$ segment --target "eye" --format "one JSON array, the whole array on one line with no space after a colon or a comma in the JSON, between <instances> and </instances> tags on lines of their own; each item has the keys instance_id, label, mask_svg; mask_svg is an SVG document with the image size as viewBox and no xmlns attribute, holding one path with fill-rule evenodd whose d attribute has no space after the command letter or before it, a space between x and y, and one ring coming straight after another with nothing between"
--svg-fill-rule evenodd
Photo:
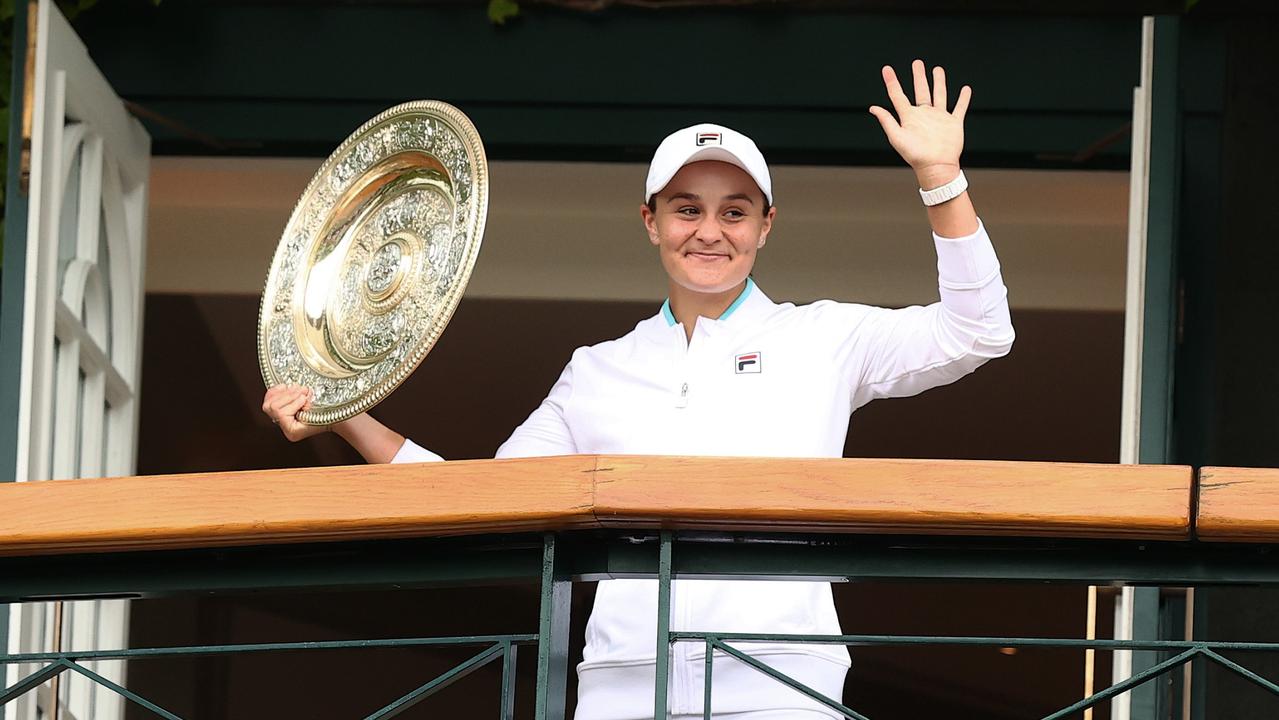
<instances>
[{"instance_id":1,"label":"eye","mask_svg":"<svg viewBox=\"0 0 1279 720\"><path fill-rule=\"evenodd\" d=\"M733 220L739 220L747 217L747 214L741 210L736 208L732 208L724 212L724 216L728 219Z\"/></svg>"},{"instance_id":2,"label":"eye","mask_svg":"<svg viewBox=\"0 0 1279 720\"><path fill-rule=\"evenodd\" d=\"M698 209L693 206L684 206L677 209L675 213L688 217L692 217L698 215Z\"/></svg>"}]
</instances>

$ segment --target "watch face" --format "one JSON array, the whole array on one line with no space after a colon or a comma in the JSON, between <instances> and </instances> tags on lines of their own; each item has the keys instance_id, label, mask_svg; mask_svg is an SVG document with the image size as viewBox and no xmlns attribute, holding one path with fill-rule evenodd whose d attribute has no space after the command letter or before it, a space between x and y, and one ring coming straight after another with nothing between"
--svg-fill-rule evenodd
<instances>
[{"instance_id":1,"label":"watch face","mask_svg":"<svg viewBox=\"0 0 1279 720\"><path fill-rule=\"evenodd\" d=\"M457 109L439 101L416 101L393 107L359 127L321 166L302 195L279 241L263 292L258 325L259 364L267 387L286 382L312 388L313 406L298 417L315 425L339 422L372 408L408 377L435 344L462 297L480 247L487 212L488 180L484 148L471 122Z\"/></svg>"}]
</instances>

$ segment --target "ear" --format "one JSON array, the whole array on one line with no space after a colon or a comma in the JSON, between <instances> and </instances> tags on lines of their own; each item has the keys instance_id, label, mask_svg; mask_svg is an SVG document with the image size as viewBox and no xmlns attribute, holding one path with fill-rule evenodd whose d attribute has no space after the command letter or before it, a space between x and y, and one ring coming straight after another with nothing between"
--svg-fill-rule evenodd
<instances>
[{"instance_id":1,"label":"ear","mask_svg":"<svg viewBox=\"0 0 1279 720\"><path fill-rule=\"evenodd\" d=\"M641 217L650 241L652 245L656 246L660 245L660 237L657 230L655 214L646 204L641 204L640 211Z\"/></svg>"},{"instance_id":2,"label":"ear","mask_svg":"<svg viewBox=\"0 0 1279 720\"><path fill-rule=\"evenodd\" d=\"M762 225L760 236L757 244L757 248L762 248L766 244L767 238L771 230L776 213L776 207L770 207Z\"/></svg>"}]
</instances>

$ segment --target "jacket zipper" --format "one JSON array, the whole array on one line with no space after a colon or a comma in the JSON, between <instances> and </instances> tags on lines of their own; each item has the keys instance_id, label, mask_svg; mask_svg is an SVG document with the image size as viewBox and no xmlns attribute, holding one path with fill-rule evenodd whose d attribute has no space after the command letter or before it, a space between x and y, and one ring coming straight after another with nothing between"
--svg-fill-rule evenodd
<instances>
[{"instance_id":1,"label":"jacket zipper","mask_svg":"<svg viewBox=\"0 0 1279 720\"><path fill-rule=\"evenodd\" d=\"M689 643L675 643L672 650L670 673L671 680L669 710L672 715L692 713L692 704L689 697L691 690L691 679L689 675ZM692 341L681 336L681 340L685 342L680 372L682 377L675 408L686 411L680 413L682 426L691 420L689 406L689 382L694 364ZM682 587L680 592L673 592L672 607L672 626L682 630L690 627L689 587ZM705 338L697 338L698 348L706 342Z\"/></svg>"}]
</instances>

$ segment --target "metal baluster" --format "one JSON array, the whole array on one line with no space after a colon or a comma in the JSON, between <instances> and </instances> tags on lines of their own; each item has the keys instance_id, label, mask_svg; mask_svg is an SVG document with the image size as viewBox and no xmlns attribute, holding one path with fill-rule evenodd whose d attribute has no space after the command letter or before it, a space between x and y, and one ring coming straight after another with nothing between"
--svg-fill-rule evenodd
<instances>
[{"instance_id":1,"label":"metal baluster","mask_svg":"<svg viewBox=\"0 0 1279 720\"><path fill-rule=\"evenodd\" d=\"M660 534L658 585L658 607L656 649L656 667L654 719L665 720L668 716L668 683L671 655L670 619L671 607L671 579L672 532L663 530Z\"/></svg>"},{"instance_id":2,"label":"metal baluster","mask_svg":"<svg viewBox=\"0 0 1279 720\"><path fill-rule=\"evenodd\" d=\"M712 720L712 687L713 657L715 638L707 637L705 643L704 693L703 710L703 720Z\"/></svg>"},{"instance_id":3,"label":"metal baluster","mask_svg":"<svg viewBox=\"0 0 1279 720\"><path fill-rule=\"evenodd\" d=\"M571 580L568 573L567 551L562 540L549 532L544 538L543 564L538 653L538 675L536 709L536 720L565 720L566 699L571 602Z\"/></svg>"},{"instance_id":4,"label":"metal baluster","mask_svg":"<svg viewBox=\"0 0 1279 720\"><path fill-rule=\"evenodd\" d=\"M503 642L503 666L500 720L514 720L514 704L516 684L516 664L518 647L508 640Z\"/></svg>"}]
</instances>

